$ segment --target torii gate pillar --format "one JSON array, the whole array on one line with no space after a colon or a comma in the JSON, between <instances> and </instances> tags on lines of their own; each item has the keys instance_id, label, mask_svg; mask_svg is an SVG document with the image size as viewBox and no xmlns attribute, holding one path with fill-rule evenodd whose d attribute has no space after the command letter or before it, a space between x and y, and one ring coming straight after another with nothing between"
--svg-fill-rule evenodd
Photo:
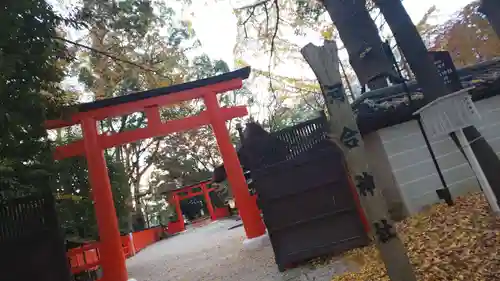
<instances>
[{"instance_id":1,"label":"torii gate pillar","mask_svg":"<svg viewBox=\"0 0 500 281\"><path fill-rule=\"evenodd\" d=\"M204 101L207 108L213 131L214 131L222 158L224 159L225 167L228 179L234 194L235 200L239 210L241 218L245 221L244 226L246 234L249 239L255 238L261 236L265 233L265 228L257 205L248 192L246 181L241 169L241 165L236 152L231 142L230 137L226 128L225 121L222 117L216 95L209 94L204 96Z\"/></svg>"},{"instance_id":2,"label":"torii gate pillar","mask_svg":"<svg viewBox=\"0 0 500 281\"><path fill-rule=\"evenodd\" d=\"M103 271L105 280L127 280L127 271L125 262L125 258L121 243L121 239L117 239L120 235L117 219L106 162L104 156L104 151L100 147L98 140L99 136L96 125L96 120L92 118L86 118L81 120L81 124L84 138L84 149L87 162L90 183L92 187L92 194L99 233L99 253L101 265L107 269Z\"/></svg>"}]
</instances>

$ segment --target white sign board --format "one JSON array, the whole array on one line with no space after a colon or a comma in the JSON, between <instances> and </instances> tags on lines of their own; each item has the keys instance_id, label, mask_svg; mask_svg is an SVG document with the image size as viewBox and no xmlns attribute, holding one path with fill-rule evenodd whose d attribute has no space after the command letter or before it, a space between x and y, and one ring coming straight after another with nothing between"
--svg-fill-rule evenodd
<instances>
[{"instance_id":1,"label":"white sign board","mask_svg":"<svg viewBox=\"0 0 500 281\"><path fill-rule=\"evenodd\" d=\"M480 120L480 116L468 92L472 88L468 88L442 97L433 101L417 111L415 114L419 114L423 124L426 133L431 137L439 137L462 129L469 126L474 125Z\"/></svg>"},{"instance_id":2,"label":"white sign board","mask_svg":"<svg viewBox=\"0 0 500 281\"><path fill-rule=\"evenodd\" d=\"M467 88L440 98L428 104L414 114L420 114L424 129L428 135L435 137L450 134L448 133L455 132L460 145L463 149L467 159L469 160L470 165L476 176L491 207L493 212L496 216L500 216L500 209L497 198L490 185L462 129L469 126L474 125L480 120L480 116L468 92L472 88Z\"/></svg>"}]
</instances>

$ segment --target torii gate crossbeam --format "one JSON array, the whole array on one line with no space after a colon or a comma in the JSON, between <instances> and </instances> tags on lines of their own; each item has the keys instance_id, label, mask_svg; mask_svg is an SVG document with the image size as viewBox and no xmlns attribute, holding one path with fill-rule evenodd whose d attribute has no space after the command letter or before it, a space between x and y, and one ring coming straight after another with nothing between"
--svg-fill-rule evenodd
<instances>
[{"instance_id":1,"label":"torii gate crossbeam","mask_svg":"<svg viewBox=\"0 0 500 281\"><path fill-rule=\"evenodd\" d=\"M104 150L118 145L196 128L205 125L211 125L217 141L219 148L236 201L239 207L240 214L248 238L255 238L265 234L265 228L254 200L250 196L239 160L230 139L226 126L225 121L238 117L245 116L247 112L246 108L241 106L225 108L221 108L217 99L217 94L243 87L241 82L248 77L251 69L247 67L236 71L213 77L196 81L98 101L90 103L79 104L69 108L68 112L74 112L60 120L50 120L46 122L46 129L55 129L80 124L83 134L83 139L69 144L57 147L54 156L56 160L79 155L85 155L88 164L89 176L99 232L100 242L99 250L104 281L127 281L127 274L118 225L107 168L104 156ZM135 112L145 112L147 119L147 127L113 134L99 134L97 127L97 121L113 117L123 116ZM207 109L196 116L192 116L181 119L163 122L160 117L160 107L191 100L202 98Z\"/></svg>"}]
</instances>

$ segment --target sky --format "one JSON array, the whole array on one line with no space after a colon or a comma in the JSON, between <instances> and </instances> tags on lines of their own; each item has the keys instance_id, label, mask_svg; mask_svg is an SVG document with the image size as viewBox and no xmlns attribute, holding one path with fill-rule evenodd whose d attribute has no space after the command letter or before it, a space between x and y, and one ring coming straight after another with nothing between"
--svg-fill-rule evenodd
<instances>
[{"instance_id":1,"label":"sky","mask_svg":"<svg viewBox=\"0 0 500 281\"><path fill-rule=\"evenodd\" d=\"M231 66L234 59L233 50L236 43L237 27L237 21L235 16L232 12L233 8L242 7L259 1L255 0L227 0L209 1L195 0L190 11L194 30L202 43L204 52L211 57L215 59L223 59ZM432 5L436 5L438 12L438 18L434 19L438 22L443 22L450 18L455 12L473 0L442 0L438 1L432 0L403 0L404 5L413 21L417 23Z\"/></svg>"},{"instance_id":2,"label":"sky","mask_svg":"<svg viewBox=\"0 0 500 281\"><path fill-rule=\"evenodd\" d=\"M259 1L257 0L192 0L192 5L189 9L182 11L182 6L179 1L169 0L162 0L167 2L171 6L173 5L178 6L178 11L182 13L182 17L190 20L198 38L202 44L202 49L195 54L205 53L213 59L223 59L233 70L235 58L233 54L234 48L236 44L237 30L238 29L236 16L232 13L234 8L240 8ZM404 5L413 21L417 23L432 5L436 5L439 15L431 20L441 23L447 20L462 7L473 1L471 0L442 0L438 1L428 0L403 0ZM314 75L310 69L295 65L294 62L289 62L289 64L272 69L276 74L293 77L304 77L310 79L314 79ZM263 54L259 56L248 55L243 58L253 67L260 69L267 69L269 59L267 55ZM310 42L317 45L322 43L320 37L316 34L312 34L302 38L297 38L294 43L298 45L305 45ZM49 0L47 1L57 7L71 7L78 0ZM343 60L347 60L347 55L346 50L339 52L339 57ZM81 37L74 32L70 32L71 37ZM70 79L69 83L74 85L74 79ZM82 100L92 99L89 97Z\"/></svg>"}]
</instances>

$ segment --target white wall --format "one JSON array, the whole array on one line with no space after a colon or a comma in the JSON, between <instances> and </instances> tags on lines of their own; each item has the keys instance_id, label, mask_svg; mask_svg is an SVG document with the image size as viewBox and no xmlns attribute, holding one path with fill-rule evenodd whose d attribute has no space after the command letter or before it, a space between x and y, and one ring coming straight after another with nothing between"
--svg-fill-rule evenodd
<instances>
[{"instance_id":1,"label":"white wall","mask_svg":"<svg viewBox=\"0 0 500 281\"><path fill-rule=\"evenodd\" d=\"M418 212L423 207L440 201L434 190L441 188L442 185L416 121L412 121L379 130L378 133L382 141L384 149L387 154L393 174L407 208L410 213ZM435 139L430 139L431 144L446 182L451 192L454 197L473 191L479 190L479 185L464 157L449 137L442 137ZM476 105L481 115L482 119L478 127L479 130L496 152L500 155L500 96L478 101Z\"/></svg>"}]
</instances>

